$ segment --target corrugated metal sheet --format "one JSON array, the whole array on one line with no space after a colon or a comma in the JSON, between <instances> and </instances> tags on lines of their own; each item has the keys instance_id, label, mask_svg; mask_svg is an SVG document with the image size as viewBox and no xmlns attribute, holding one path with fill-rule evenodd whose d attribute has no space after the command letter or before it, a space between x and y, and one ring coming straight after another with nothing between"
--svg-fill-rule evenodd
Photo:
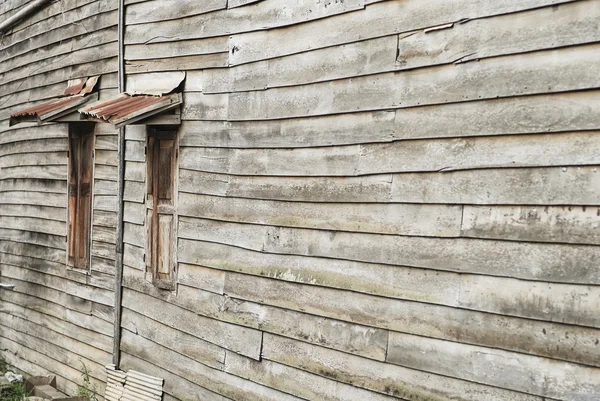
<instances>
[{"instance_id":1,"label":"corrugated metal sheet","mask_svg":"<svg viewBox=\"0 0 600 401\"><path fill-rule=\"evenodd\" d=\"M97 102L80 109L79 112L93 120L114 124L118 128L141 120L178 106L182 103L181 94L176 93L163 96L150 96L146 95L138 96L133 96L123 93L116 97L108 100Z\"/></svg>"},{"instance_id":2,"label":"corrugated metal sheet","mask_svg":"<svg viewBox=\"0 0 600 401\"><path fill-rule=\"evenodd\" d=\"M25 121L36 122L39 124L52 121L72 112L86 103L97 100L97 95L91 96L85 96L92 92L98 81L99 76L87 78L82 78L74 80L70 80L67 87L64 92L63 97L50 100L18 112L11 114L9 124L11 126Z\"/></svg>"},{"instance_id":3,"label":"corrugated metal sheet","mask_svg":"<svg viewBox=\"0 0 600 401\"><path fill-rule=\"evenodd\" d=\"M139 372L131 370L127 372L116 370L114 365L106 365L107 379L107 384L104 398L108 401L161 401L163 392L163 379L149 376Z\"/></svg>"}]
</instances>

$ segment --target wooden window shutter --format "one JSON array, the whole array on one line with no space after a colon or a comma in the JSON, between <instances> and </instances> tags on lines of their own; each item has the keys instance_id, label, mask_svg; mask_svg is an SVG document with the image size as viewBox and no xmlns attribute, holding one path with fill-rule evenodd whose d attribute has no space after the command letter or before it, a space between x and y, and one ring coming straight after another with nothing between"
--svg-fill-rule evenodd
<instances>
[{"instance_id":1,"label":"wooden window shutter","mask_svg":"<svg viewBox=\"0 0 600 401\"><path fill-rule=\"evenodd\" d=\"M93 157L94 145L93 124L71 124L69 134L69 181L68 192L69 200L68 205L69 209L68 220L68 264L73 267L83 269L89 269L90 261L92 198L93 168Z\"/></svg>"},{"instance_id":2,"label":"wooden window shutter","mask_svg":"<svg viewBox=\"0 0 600 401\"><path fill-rule=\"evenodd\" d=\"M147 205L147 246L146 263L147 271L152 273L154 283L158 288L174 290L174 275L176 268L175 248L176 236L175 229L176 225L175 202L176 162L177 158L175 132L152 129L149 133L147 145L147 190L148 194Z\"/></svg>"}]
</instances>

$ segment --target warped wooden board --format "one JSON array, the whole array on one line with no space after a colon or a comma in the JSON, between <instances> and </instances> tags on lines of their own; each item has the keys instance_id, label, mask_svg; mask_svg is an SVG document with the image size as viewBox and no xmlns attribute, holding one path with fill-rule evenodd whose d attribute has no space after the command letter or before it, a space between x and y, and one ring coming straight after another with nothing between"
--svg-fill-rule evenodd
<instances>
[{"instance_id":1,"label":"warped wooden board","mask_svg":"<svg viewBox=\"0 0 600 401\"><path fill-rule=\"evenodd\" d=\"M0 96L4 96L34 88L41 88L58 83L67 84L68 80L74 77L81 77L97 75L102 75L111 78L117 70L117 57L109 57L105 59L100 59L93 62L69 66L48 72L26 77L15 81L0 85ZM19 108L13 108L10 112L15 112L26 107L20 105ZM35 98L42 98L39 95ZM42 89L39 93L44 93ZM6 125L8 128L8 121Z\"/></svg>"},{"instance_id":2,"label":"warped wooden board","mask_svg":"<svg viewBox=\"0 0 600 401\"><path fill-rule=\"evenodd\" d=\"M40 220L49 220L61 222L65 225L66 219L66 207L60 207L36 206L20 204L3 204L0 210L0 216L5 216L24 217L29 218L34 217Z\"/></svg>"},{"instance_id":3,"label":"warped wooden board","mask_svg":"<svg viewBox=\"0 0 600 401\"><path fill-rule=\"evenodd\" d=\"M178 287L178 296L169 298L169 302L180 307L208 317L297 339L321 344L323 346L379 360L385 360L388 331L314 315L232 298L200 290L181 284ZM143 272L126 269L125 277L127 285L147 294L164 299L160 291L145 281ZM174 325L174 327L182 331L188 331L184 328Z\"/></svg>"},{"instance_id":4,"label":"warped wooden board","mask_svg":"<svg viewBox=\"0 0 600 401\"><path fill-rule=\"evenodd\" d=\"M205 54L165 58L139 59L126 61L125 69L127 74L131 74L151 72L176 71L192 69L199 69L223 67L227 66L227 52Z\"/></svg>"},{"instance_id":5,"label":"warped wooden board","mask_svg":"<svg viewBox=\"0 0 600 401\"><path fill-rule=\"evenodd\" d=\"M251 401L297 401L301 399L292 396L221 371L216 369L210 368L192 359L163 347L129 331L123 331L121 348L126 353L137 357L171 372L178 376L183 377L209 390L233 399L241 399Z\"/></svg>"},{"instance_id":6,"label":"warped wooden board","mask_svg":"<svg viewBox=\"0 0 600 401\"><path fill-rule=\"evenodd\" d=\"M388 362L454 377L458 376L471 381L557 399L567 399L577 401L593 401L600 392L600 369L550 360L533 356L513 353L491 348L487 348L408 335L400 333L390 333L390 340ZM490 366L495 367L490 373Z\"/></svg>"},{"instance_id":7,"label":"warped wooden board","mask_svg":"<svg viewBox=\"0 0 600 401\"><path fill-rule=\"evenodd\" d=\"M443 376L406 368L400 366L379 362L332 350L311 344L265 333L263 349L263 358L268 360L314 373L359 387L405 399L411 401L428 400L437 401L543 401L539 397L455 379Z\"/></svg>"},{"instance_id":8,"label":"warped wooden board","mask_svg":"<svg viewBox=\"0 0 600 401\"><path fill-rule=\"evenodd\" d=\"M180 191L210 195L262 199L313 202L374 203L427 203L491 205L495 204L514 205L574 205L591 206L600 204L600 196L595 190L600 184L600 166L585 166L564 168L488 169L457 171L453 172L389 174L357 177L293 177L237 176L199 172L180 168L179 185Z\"/></svg>"},{"instance_id":9,"label":"warped wooden board","mask_svg":"<svg viewBox=\"0 0 600 401\"><path fill-rule=\"evenodd\" d=\"M93 214L93 226L101 226L116 229L116 221L117 217L115 212L110 212L98 210L95 210Z\"/></svg>"},{"instance_id":10,"label":"warped wooden board","mask_svg":"<svg viewBox=\"0 0 600 401\"><path fill-rule=\"evenodd\" d=\"M182 120L222 120L224 121L228 119L228 111L230 95L226 94L208 94L208 95L198 92L184 92L183 97Z\"/></svg>"},{"instance_id":11,"label":"warped wooden board","mask_svg":"<svg viewBox=\"0 0 600 401\"><path fill-rule=\"evenodd\" d=\"M0 145L4 145L9 143L42 139L67 138L68 136L68 126L65 124L56 124L49 126L37 126L21 128L22 127L16 127L5 130L3 130L0 136Z\"/></svg>"},{"instance_id":12,"label":"warped wooden board","mask_svg":"<svg viewBox=\"0 0 600 401\"><path fill-rule=\"evenodd\" d=\"M223 370L226 350L208 342L202 340L194 336L170 327L125 308L123 308L122 327L149 340L179 353L187 356L203 364L216 369Z\"/></svg>"},{"instance_id":13,"label":"warped wooden board","mask_svg":"<svg viewBox=\"0 0 600 401\"><path fill-rule=\"evenodd\" d=\"M3 354L3 358L5 358L9 365L18 366L18 370L32 376L37 376L52 375L56 377L57 387L59 390L66 393L75 394L78 388L76 383L68 380L58 374L39 365L35 356L29 355L28 349L25 349L23 353L17 352L18 344L15 344L15 347L12 351L8 349ZM29 360L24 358L29 358Z\"/></svg>"},{"instance_id":14,"label":"warped wooden board","mask_svg":"<svg viewBox=\"0 0 600 401\"><path fill-rule=\"evenodd\" d=\"M331 401L348 401L353 400L376 401L391 401L398 400L397 398L374 392L369 391L334 380L330 377L314 374L284 365L278 364L267 360L257 361L227 352L225 367L226 372L293 395L301 399Z\"/></svg>"},{"instance_id":15,"label":"warped wooden board","mask_svg":"<svg viewBox=\"0 0 600 401\"><path fill-rule=\"evenodd\" d=\"M92 315L110 323L114 323L114 304L109 306L100 304L94 302L91 313Z\"/></svg>"},{"instance_id":16,"label":"warped wooden board","mask_svg":"<svg viewBox=\"0 0 600 401\"><path fill-rule=\"evenodd\" d=\"M68 141L64 138L58 138L56 139L43 139L27 141L22 141L5 144L4 143L0 149L0 156L15 154L29 153L34 152L38 153L45 152L66 152L68 149Z\"/></svg>"},{"instance_id":17,"label":"warped wooden board","mask_svg":"<svg viewBox=\"0 0 600 401\"><path fill-rule=\"evenodd\" d=\"M125 46L125 60L141 60L153 58L166 58L217 53L228 53L228 36L215 37L177 42L138 44L132 44Z\"/></svg>"},{"instance_id":18,"label":"warped wooden board","mask_svg":"<svg viewBox=\"0 0 600 401\"><path fill-rule=\"evenodd\" d=\"M309 21L364 8L364 0L347 0L343 2L325 3L318 0L288 3L284 8L278 1L264 1L252 7L243 7L184 17L179 12L178 7L165 8L165 12L171 13L171 18L176 18L176 21L167 20L143 24L131 25L127 30L124 44L168 42L226 35L258 29L269 29ZM155 10L155 2L146 2L135 6L140 14L140 9ZM202 9L204 5L196 2L194 7ZM183 6L187 6L190 2L184 1ZM195 9L191 8L189 13L193 13Z\"/></svg>"},{"instance_id":19,"label":"warped wooden board","mask_svg":"<svg viewBox=\"0 0 600 401\"><path fill-rule=\"evenodd\" d=\"M22 306L29 310L42 314L45 316L51 316L61 320L65 320L67 310L62 306L56 303L44 299L13 291L5 291L6 294L1 295L3 303L8 302ZM20 282L5 278L2 279L5 280L16 285ZM88 329L90 328L79 325L78 326Z\"/></svg>"},{"instance_id":20,"label":"warped wooden board","mask_svg":"<svg viewBox=\"0 0 600 401\"><path fill-rule=\"evenodd\" d=\"M105 165L118 166L118 158L116 150L95 150L95 159L94 161L95 165Z\"/></svg>"},{"instance_id":21,"label":"warped wooden board","mask_svg":"<svg viewBox=\"0 0 600 401\"><path fill-rule=\"evenodd\" d=\"M117 176L117 169L115 166L103 165L95 165L94 168L94 178L103 180L112 181L116 182L118 177Z\"/></svg>"},{"instance_id":22,"label":"warped wooden board","mask_svg":"<svg viewBox=\"0 0 600 401\"><path fill-rule=\"evenodd\" d=\"M66 259L66 249L53 249L45 246L41 246L30 244L19 243L6 240L0 241L0 252L9 253L15 255L28 256L43 259L53 262L65 263Z\"/></svg>"},{"instance_id":23,"label":"warped wooden board","mask_svg":"<svg viewBox=\"0 0 600 401\"><path fill-rule=\"evenodd\" d=\"M481 136L516 134L529 134L600 129L600 125L594 111L600 106L600 90L520 97L418 107L386 111L364 112L299 119L291 119L253 122L183 121L180 130L180 146L185 147L279 148L311 147L381 142L390 142L398 140L450 137Z\"/></svg>"},{"instance_id":24,"label":"warped wooden board","mask_svg":"<svg viewBox=\"0 0 600 401\"><path fill-rule=\"evenodd\" d=\"M248 5L257 3L257 2L262 1L264 0L229 0L227 3L227 8L234 8Z\"/></svg>"},{"instance_id":25,"label":"warped wooden board","mask_svg":"<svg viewBox=\"0 0 600 401\"><path fill-rule=\"evenodd\" d=\"M298 85L397 70L403 70L452 63L458 60L463 62L490 57L596 42L600 39L600 29L595 22L600 12L600 3L576 2L561 6L531 10L521 13L500 15L492 18L478 19L452 25L448 28L437 31L418 31L394 35L314 50L311 43L305 52L278 57L287 53L288 42L280 41L278 47L267 48L257 61L227 69L217 69L204 72L204 93L232 92Z\"/></svg>"},{"instance_id":26,"label":"warped wooden board","mask_svg":"<svg viewBox=\"0 0 600 401\"><path fill-rule=\"evenodd\" d=\"M147 127L144 125L129 125L125 127L125 133L126 141L140 141L145 142L147 137Z\"/></svg>"},{"instance_id":27,"label":"warped wooden board","mask_svg":"<svg viewBox=\"0 0 600 401\"><path fill-rule=\"evenodd\" d=\"M146 205L140 203L125 201L124 206L125 213L124 214L124 221L134 224L139 225L144 225L146 218Z\"/></svg>"},{"instance_id":28,"label":"warped wooden board","mask_svg":"<svg viewBox=\"0 0 600 401\"><path fill-rule=\"evenodd\" d=\"M123 254L124 264L131 267L142 271L146 271L146 264L144 259L145 253L145 249L132 245L128 244L124 244Z\"/></svg>"},{"instance_id":29,"label":"warped wooden board","mask_svg":"<svg viewBox=\"0 0 600 401\"><path fill-rule=\"evenodd\" d=\"M91 257L91 271L96 272L103 273L107 275L114 274L115 269L115 265L114 261L95 256Z\"/></svg>"},{"instance_id":30,"label":"warped wooden board","mask_svg":"<svg viewBox=\"0 0 600 401\"><path fill-rule=\"evenodd\" d=\"M124 190L124 200L129 202L138 203L144 203L146 196L146 187L145 183L138 182L132 181L125 181Z\"/></svg>"},{"instance_id":31,"label":"warped wooden board","mask_svg":"<svg viewBox=\"0 0 600 401\"><path fill-rule=\"evenodd\" d=\"M66 225L64 221L60 221L45 219L41 219L38 217L28 217L20 216L16 217L8 216L0 216L0 227L7 229L12 229L16 230L29 231L39 233L49 234L62 237L63 243L66 236Z\"/></svg>"},{"instance_id":32,"label":"warped wooden board","mask_svg":"<svg viewBox=\"0 0 600 401\"><path fill-rule=\"evenodd\" d=\"M114 244L97 241L93 241L91 247L91 253L93 256L100 257L106 259L115 260L116 256L116 252Z\"/></svg>"},{"instance_id":33,"label":"warped wooden board","mask_svg":"<svg viewBox=\"0 0 600 401\"><path fill-rule=\"evenodd\" d=\"M186 217L180 217L178 238L223 243L261 252L323 257L366 262L416 267L439 270L565 283L596 284L600 282L600 275L593 262L599 255L600 249L591 246L538 243L528 243L472 239L414 237L342 232L244 224Z\"/></svg>"},{"instance_id":34,"label":"warped wooden board","mask_svg":"<svg viewBox=\"0 0 600 401\"><path fill-rule=\"evenodd\" d=\"M394 176L390 198L392 202L419 202L522 205L569 205L594 206L600 204L600 194L596 189L600 183L600 166L582 166L582 167L526 169L490 169L452 172L440 174L404 174Z\"/></svg>"},{"instance_id":35,"label":"warped wooden board","mask_svg":"<svg viewBox=\"0 0 600 401\"><path fill-rule=\"evenodd\" d=\"M80 342L68 341L68 338L60 336L54 336L63 338L63 344L54 344L60 341L56 339L52 340L45 329L29 332L20 332L4 324L1 329L3 337L15 342L25 347L39 352L53 359L62 364L70 366L78 370L82 368L82 362L89 370L91 382L101 383L104 375L104 364L109 363L111 359L110 356L94 354L90 355L82 355L75 352L74 351ZM96 359L92 358L99 357Z\"/></svg>"},{"instance_id":36,"label":"warped wooden board","mask_svg":"<svg viewBox=\"0 0 600 401\"><path fill-rule=\"evenodd\" d=\"M113 327L112 323L107 322L95 316L84 314L71 310L66 309L65 312L65 319L69 322L96 332L104 335L112 337L114 333Z\"/></svg>"},{"instance_id":37,"label":"warped wooden board","mask_svg":"<svg viewBox=\"0 0 600 401\"><path fill-rule=\"evenodd\" d=\"M158 366L145 361L133 355L121 351L121 358L120 365L123 370L133 370L145 372L156 377L160 377L164 379L163 389L164 393L163 396L166 401L170 394L178 399L185 398L196 401L210 400L213 401L233 401L229 399L204 388L192 382L185 376L180 376L172 373ZM162 366L162 363L158 365Z\"/></svg>"},{"instance_id":38,"label":"warped wooden board","mask_svg":"<svg viewBox=\"0 0 600 401\"><path fill-rule=\"evenodd\" d=\"M92 239L104 242L116 244L116 227L98 226L94 224L92 227Z\"/></svg>"},{"instance_id":39,"label":"warped wooden board","mask_svg":"<svg viewBox=\"0 0 600 401\"><path fill-rule=\"evenodd\" d=\"M128 140L125 143L125 160L130 161L145 162L146 159L145 154L145 146L146 146L145 142Z\"/></svg>"},{"instance_id":40,"label":"warped wooden board","mask_svg":"<svg viewBox=\"0 0 600 401\"><path fill-rule=\"evenodd\" d=\"M180 193L178 203L178 215L254 224L322 229L327 230L389 234L443 237L458 237L460 231L462 208L456 206L404 204L327 204L269 201L249 200L238 198L205 196Z\"/></svg>"},{"instance_id":41,"label":"warped wooden board","mask_svg":"<svg viewBox=\"0 0 600 401\"><path fill-rule=\"evenodd\" d=\"M594 352L598 329L532 320L466 310L457 308L409 301L398 300L334 289L286 282L228 272L225 283L225 293L232 297L254 302L359 324L412 334L468 344L473 344L596 366L600 366L600 356Z\"/></svg>"},{"instance_id":42,"label":"warped wooden board","mask_svg":"<svg viewBox=\"0 0 600 401\"><path fill-rule=\"evenodd\" d=\"M81 35L42 47L35 48L30 51L8 59L4 59L0 64L0 73L4 73L36 63L40 62L47 59L58 56L64 56L73 51L101 45L105 43L113 42L117 34L117 26L113 26L94 31L92 35Z\"/></svg>"},{"instance_id":43,"label":"warped wooden board","mask_svg":"<svg viewBox=\"0 0 600 401\"><path fill-rule=\"evenodd\" d=\"M124 278L126 288L123 293L123 306L147 317L216 345L258 359L260 354L262 335L260 331L204 317L171 304L168 300L161 300L129 289L128 278Z\"/></svg>"},{"instance_id":44,"label":"warped wooden board","mask_svg":"<svg viewBox=\"0 0 600 401\"><path fill-rule=\"evenodd\" d=\"M86 4L81 7L58 13L48 18L46 18L4 37L9 44L6 48L10 49L16 46L20 46L22 42L26 42L30 38L42 35L47 36L47 44L52 43L56 40L66 39L64 33L59 31L58 36L53 38L51 34L55 29L72 25L81 25L73 31L78 33L70 35L73 36L88 33L97 29L94 25L94 16L111 11L116 10L118 5L99 0L94 2ZM111 16L112 25L116 25L118 21L116 11Z\"/></svg>"},{"instance_id":45,"label":"warped wooden board","mask_svg":"<svg viewBox=\"0 0 600 401\"><path fill-rule=\"evenodd\" d=\"M423 302L520 317L600 328L600 319L595 312L600 306L600 289L594 286L533 282L500 277L480 276L398 266L290 255L273 254L246 250L238 247L209 242L192 241L180 239L178 251L179 265L179 282L199 289L224 294L225 271L248 274L285 281L348 290L385 297Z\"/></svg>"},{"instance_id":46,"label":"warped wooden board","mask_svg":"<svg viewBox=\"0 0 600 401\"><path fill-rule=\"evenodd\" d=\"M97 354L101 351L108 355L112 352L112 339L108 337L69 323L62 319L40 313L22 306L8 302L5 298L2 303L0 303L0 312L10 315L12 319L11 327L21 331L28 331L20 329L21 325L25 325L24 327L34 324L42 328L58 333L62 336L71 338L81 343L75 351L90 355Z\"/></svg>"},{"instance_id":47,"label":"warped wooden board","mask_svg":"<svg viewBox=\"0 0 600 401\"><path fill-rule=\"evenodd\" d=\"M449 103L481 99L590 89L599 87L600 56L599 45L585 45L554 50L485 59L475 63L454 64L430 68L379 74L295 87L276 88L260 91L233 93L229 96L228 119L233 120L256 120L320 115L361 111L412 107L422 105Z\"/></svg>"},{"instance_id":48,"label":"warped wooden board","mask_svg":"<svg viewBox=\"0 0 600 401\"><path fill-rule=\"evenodd\" d=\"M117 195L117 189L118 183L114 181L106 180L101 180L95 179L93 186L93 196L99 195L103 196L108 195Z\"/></svg>"},{"instance_id":49,"label":"warped wooden board","mask_svg":"<svg viewBox=\"0 0 600 401\"><path fill-rule=\"evenodd\" d=\"M75 384L81 382L81 375L80 366L76 357L66 351L62 354L57 350L53 353L52 357L45 354L45 350L53 347L45 341L43 348L39 342L32 341L36 345L25 346L23 339L25 337L20 337L18 342L8 338L5 333L7 329L3 327L0 342L5 350L33 362L38 365L47 370L70 381ZM101 369L95 366L90 364L90 369L94 371L94 376L90 375L90 383L98 388L99 392L103 393L104 383L93 376L101 377ZM53 359L59 356L60 360Z\"/></svg>"},{"instance_id":50,"label":"warped wooden board","mask_svg":"<svg viewBox=\"0 0 600 401\"><path fill-rule=\"evenodd\" d=\"M145 248L146 244L146 229L144 226L145 222L138 224L133 224L127 221L126 221L124 225L124 242L128 244L136 246L140 248Z\"/></svg>"},{"instance_id":51,"label":"warped wooden board","mask_svg":"<svg viewBox=\"0 0 600 401\"><path fill-rule=\"evenodd\" d=\"M155 0L129 5L126 9L126 16L128 25L142 24L152 22L164 21L183 18L189 16L202 14L227 8L228 0L207 0L199 2L192 0L173 0L161 1Z\"/></svg>"},{"instance_id":52,"label":"warped wooden board","mask_svg":"<svg viewBox=\"0 0 600 401\"><path fill-rule=\"evenodd\" d=\"M25 231L21 229L9 229L4 227L0 227L0 239L26 244L30 244L42 246L46 246L50 248L59 249L65 248L66 236L58 236L50 234L41 233L36 231Z\"/></svg>"},{"instance_id":53,"label":"warped wooden board","mask_svg":"<svg viewBox=\"0 0 600 401\"><path fill-rule=\"evenodd\" d=\"M67 152L60 152L47 151L49 152L37 153L24 153L7 155L0 157L0 168L21 166L52 165L61 165L66 166L68 162Z\"/></svg>"},{"instance_id":54,"label":"warped wooden board","mask_svg":"<svg viewBox=\"0 0 600 401\"><path fill-rule=\"evenodd\" d=\"M93 205L94 209L108 211L113 212L117 212L117 195L95 195Z\"/></svg>"},{"instance_id":55,"label":"warped wooden board","mask_svg":"<svg viewBox=\"0 0 600 401\"><path fill-rule=\"evenodd\" d=\"M312 176L352 176L394 173L464 170L479 168L568 166L600 164L600 132L568 132L570 133L511 136L501 136L449 139L402 141L390 143L291 149L240 149L218 148L182 148L180 154L180 167L205 172L239 175Z\"/></svg>"},{"instance_id":56,"label":"warped wooden board","mask_svg":"<svg viewBox=\"0 0 600 401\"><path fill-rule=\"evenodd\" d=\"M88 4L96 2L98 0L65 0L59 5L55 3L47 5L44 9L44 13L35 13L27 18L18 22L11 31L15 32L23 29L38 22L65 12L70 10L79 8ZM109 5L98 4L98 7L105 7Z\"/></svg>"},{"instance_id":57,"label":"warped wooden board","mask_svg":"<svg viewBox=\"0 0 600 401\"><path fill-rule=\"evenodd\" d=\"M496 15L513 13L545 6L567 3L570 1L558 0L532 0L520 1L514 0L498 2L490 4L484 0L465 0L450 2L439 0L416 0L406 1L397 0L383 2L367 6L365 10L345 14L322 20L309 22L282 29L274 29L233 35L230 41L230 50L235 48L236 52L231 52L230 65L242 64L265 58L265 54L271 58L326 47L426 28L455 22L466 18L475 19L484 18Z\"/></svg>"},{"instance_id":58,"label":"warped wooden board","mask_svg":"<svg viewBox=\"0 0 600 401\"><path fill-rule=\"evenodd\" d=\"M98 150L116 151L118 148L118 140L117 136L113 134L105 135L100 134L98 129L95 130L96 135L95 142L95 149ZM103 126L106 124L99 124L96 126Z\"/></svg>"},{"instance_id":59,"label":"warped wooden board","mask_svg":"<svg viewBox=\"0 0 600 401\"><path fill-rule=\"evenodd\" d=\"M125 179L129 181L145 182L146 170L146 164L139 162L127 161L125 164ZM116 180L116 173L115 178Z\"/></svg>"},{"instance_id":60,"label":"warped wooden board","mask_svg":"<svg viewBox=\"0 0 600 401\"><path fill-rule=\"evenodd\" d=\"M225 274L221 271L201 266L178 262L178 283L184 284L187 286L196 288L222 295L224 292ZM182 258L178 256L178 261L182 261Z\"/></svg>"},{"instance_id":61,"label":"warped wooden board","mask_svg":"<svg viewBox=\"0 0 600 401\"><path fill-rule=\"evenodd\" d=\"M566 206L540 207L512 206L479 207L474 206L465 206L463 216L461 231L461 236L482 238L505 239L523 241L537 241L600 245L600 208L583 206L579 207Z\"/></svg>"},{"instance_id":62,"label":"warped wooden board","mask_svg":"<svg viewBox=\"0 0 600 401\"><path fill-rule=\"evenodd\" d=\"M65 180L67 177L67 170L65 165L37 165L33 166L26 166L6 167L2 168L2 179L27 179L31 178L45 180Z\"/></svg>"}]
</instances>

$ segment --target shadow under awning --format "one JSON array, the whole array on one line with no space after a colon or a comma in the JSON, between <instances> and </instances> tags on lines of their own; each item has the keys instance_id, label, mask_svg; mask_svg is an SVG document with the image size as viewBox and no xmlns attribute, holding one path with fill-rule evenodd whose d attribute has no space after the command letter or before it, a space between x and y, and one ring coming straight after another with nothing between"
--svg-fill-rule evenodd
<instances>
[{"instance_id":1,"label":"shadow under awning","mask_svg":"<svg viewBox=\"0 0 600 401\"><path fill-rule=\"evenodd\" d=\"M62 96L12 114L10 115L9 127L22 122L36 122L39 124L55 121L69 114L74 112L81 106L98 99L97 93L91 93L94 89L100 76L70 80Z\"/></svg>"}]
</instances>

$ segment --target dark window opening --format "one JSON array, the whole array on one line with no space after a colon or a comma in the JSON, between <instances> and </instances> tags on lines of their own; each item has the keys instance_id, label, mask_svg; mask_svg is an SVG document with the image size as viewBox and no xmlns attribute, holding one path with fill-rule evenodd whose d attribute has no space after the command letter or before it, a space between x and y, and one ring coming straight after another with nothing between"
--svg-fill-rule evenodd
<instances>
[{"instance_id":1,"label":"dark window opening","mask_svg":"<svg viewBox=\"0 0 600 401\"><path fill-rule=\"evenodd\" d=\"M176 269L176 260L174 251L176 240L175 188L177 165L176 131L169 129L149 128L148 133L146 152L147 162L147 207L146 224L147 230L146 271L152 274L154 284L157 288L174 290L174 277Z\"/></svg>"},{"instance_id":2,"label":"dark window opening","mask_svg":"<svg viewBox=\"0 0 600 401\"><path fill-rule=\"evenodd\" d=\"M91 230L92 210L93 157L94 145L94 124L86 123L74 123L69 125L69 144L68 209L68 265L80 269L90 269Z\"/></svg>"}]
</instances>

